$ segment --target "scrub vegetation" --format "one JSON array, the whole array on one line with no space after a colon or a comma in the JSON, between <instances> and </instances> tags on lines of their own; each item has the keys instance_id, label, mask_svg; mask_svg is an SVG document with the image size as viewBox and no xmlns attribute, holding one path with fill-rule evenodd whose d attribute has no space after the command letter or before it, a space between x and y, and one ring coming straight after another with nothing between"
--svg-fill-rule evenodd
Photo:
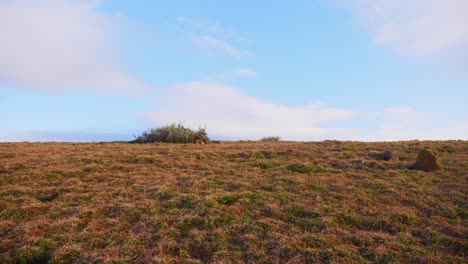
<instances>
[{"instance_id":1,"label":"scrub vegetation","mask_svg":"<svg viewBox=\"0 0 468 264\"><path fill-rule=\"evenodd\" d=\"M0 143L0 263L467 263L468 243L467 201L468 187L468 141L419 141L371 143L328 141L312 143L255 141L205 145L187 144L71 143ZM426 172L409 169L423 147L429 147L438 154L443 169L433 172ZM399 160L386 161L375 155L389 149L399 154Z\"/></svg>"},{"instance_id":2,"label":"scrub vegetation","mask_svg":"<svg viewBox=\"0 0 468 264\"><path fill-rule=\"evenodd\" d=\"M134 143L154 143L158 142L163 143L187 143L208 142L209 140L207 133L205 128L200 128L196 131L192 129L185 127L181 124L173 124L165 126L155 129L151 129L142 133L141 135L135 138Z\"/></svg>"}]
</instances>

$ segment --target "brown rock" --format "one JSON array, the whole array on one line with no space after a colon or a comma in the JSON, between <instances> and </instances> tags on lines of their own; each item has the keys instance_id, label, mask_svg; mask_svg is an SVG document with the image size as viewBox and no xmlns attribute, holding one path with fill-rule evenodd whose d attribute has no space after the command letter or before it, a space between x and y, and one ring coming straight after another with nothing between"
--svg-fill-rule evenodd
<instances>
[{"instance_id":1,"label":"brown rock","mask_svg":"<svg viewBox=\"0 0 468 264\"><path fill-rule=\"evenodd\" d=\"M382 155L382 159L386 161L398 161L399 159L399 158L396 152L392 150L386 150Z\"/></svg>"},{"instance_id":2,"label":"brown rock","mask_svg":"<svg viewBox=\"0 0 468 264\"><path fill-rule=\"evenodd\" d=\"M418 155L417 159L415 163L412 167L412 169L424 171L431 171L440 170L441 166L437 156L434 151L425 148L420 151Z\"/></svg>"},{"instance_id":3,"label":"brown rock","mask_svg":"<svg viewBox=\"0 0 468 264\"><path fill-rule=\"evenodd\" d=\"M384 152L372 152L368 153L368 156L376 160L393 161L398 161L399 159L398 155L397 155L396 151L391 150L387 150Z\"/></svg>"},{"instance_id":4,"label":"brown rock","mask_svg":"<svg viewBox=\"0 0 468 264\"><path fill-rule=\"evenodd\" d=\"M240 152L237 154L239 157L246 158L250 158L254 155L253 152L249 151L242 151L244 152Z\"/></svg>"}]
</instances>

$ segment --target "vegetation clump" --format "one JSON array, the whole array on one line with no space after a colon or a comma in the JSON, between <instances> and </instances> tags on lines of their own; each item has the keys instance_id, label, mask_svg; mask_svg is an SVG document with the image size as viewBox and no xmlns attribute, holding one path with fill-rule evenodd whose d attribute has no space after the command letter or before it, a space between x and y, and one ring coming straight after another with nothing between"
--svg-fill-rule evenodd
<instances>
[{"instance_id":1,"label":"vegetation clump","mask_svg":"<svg viewBox=\"0 0 468 264\"><path fill-rule=\"evenodd\" d=\"M189 128L187 128L180 124L172 124L159 128L155 129L151 129L142 133L141 135L135 138L134 143L153 143L157 142L168 143L187 143L208 142L209 140L207 133L205 128L200 128L196 131Z\"/></svg>"},{"instance_id":2,"label":"vegetation clump","mask_svg":"<svg viewBox=\"0 0 468 264\"><path fill-rule=\"evenodd\" d=\"M281 141L281 138L279 137L273 136L269 136L271 137L265 137L260 140L262 142L277 142Z\"/></svg>"},{"instance_id":3,"label":"vegetation clump","mask_svg":"<svg viewBox=\"0 0 468 264\"><path fill-rule=\"evenodd\" d=\"M226 195L218 199L217 198L218 203L226 205L230 205L234 204L238 199L239 201L239 197L235 195L233 195L229 194L231 195Z\"/></svg>"},{"instance_id":4,"label":"vegetation clump","mask_svg":"<svg viewBox=\"0 0 468 264\"><path fill-rule=\"evenodd\" d=\"M287 170L298 173L312 173L310 172L317 173L324 172L327 170L319 166L311 164L312 165L309 165L294 163L287 166Z\"/></svg>"},{"instance_id":5,"label":"vegetation clump","mask_svg":"<svg viewBox=\"0 0 468 264\"><path fill-rule=\"evenodd\" d=\"M310 168L303 164L291 164L287 166L287 169L290 171L300 173L308 173L310 172Z\"/></svg>"}]
</instances>

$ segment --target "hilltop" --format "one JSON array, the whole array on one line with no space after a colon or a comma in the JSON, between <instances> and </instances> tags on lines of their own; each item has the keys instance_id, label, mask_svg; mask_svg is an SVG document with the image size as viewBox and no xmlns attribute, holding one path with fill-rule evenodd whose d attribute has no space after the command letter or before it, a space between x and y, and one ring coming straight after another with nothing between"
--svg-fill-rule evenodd
<instances>
[{"instance_id":1,"label":"hilltop","mask_svg":"<svg viewBox=\"0 0 468 264\"><path fill-rule=\"evenodd\" d=\"M468 141L417 141L374 143L326 141L313 143L291 142L230 142L204 145L184 144L75 143L0 143L0 263L243 263L332 263L467 263L468 243L467 203L468 189ZM422 147L429 147L440 156L442 171L424 172L409 169ZM389 149L396 151L400 160L383 161L378 154Z\"/></svg>"}]
</instances>

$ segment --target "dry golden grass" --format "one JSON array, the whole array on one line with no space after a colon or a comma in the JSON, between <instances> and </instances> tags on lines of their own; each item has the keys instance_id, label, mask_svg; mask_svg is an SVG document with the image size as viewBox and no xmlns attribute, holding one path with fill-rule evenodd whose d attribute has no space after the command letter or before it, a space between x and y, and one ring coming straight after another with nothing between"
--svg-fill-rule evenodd
<instances>
[{"instance_id":1,"label":"dry golden grass","mask_svg":"<svg viewBox=\"0 0 468 264\"><path fill-rule=\"evenodd\" d=\"M0 143L0 263L271 263L467 263L468 239L467 219L468 165L468 141L369 143L326 141L321 143L261 142L241 142L207 145L106 143L102 144L33 143ZM431 173L409 170L420 149L427 146L436 151L441 159L443 170ZM400 161L382 161L375 158L386 149L396 150L400 157Z\"/></svg>"}]
</instances>

